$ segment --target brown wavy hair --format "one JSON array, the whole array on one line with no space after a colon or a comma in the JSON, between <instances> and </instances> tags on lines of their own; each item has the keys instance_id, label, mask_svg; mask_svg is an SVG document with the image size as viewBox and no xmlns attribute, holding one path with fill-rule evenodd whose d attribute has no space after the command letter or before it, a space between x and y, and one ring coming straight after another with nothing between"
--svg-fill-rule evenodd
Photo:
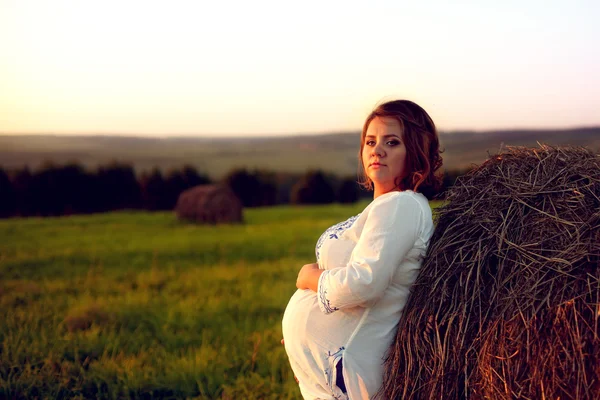
<instances>
[{"instance_id":1,"label":"brown wavy hair","mask_svg":"<svg viewBox=\"0 0 600 400\"><path fill-rule=\"evenodd\" d=\"M416 103L406 100L395 100L378 105L370 114L363 125L359 155L360 168L359 175L359 184L368 190L373 190L373 183L366 174L362 156L367 129L371 121L377 117L391 117L399 121L402 131L402 138L406 148L406 170L409 171L407 175L400 178L396 185L400 190L411 190L422 193L429 199L433 198L439 191L441 184L441 177L438 172L442 164L442 159L437 130L433 121L426 111Z\"/></svg>"}]
</instances>

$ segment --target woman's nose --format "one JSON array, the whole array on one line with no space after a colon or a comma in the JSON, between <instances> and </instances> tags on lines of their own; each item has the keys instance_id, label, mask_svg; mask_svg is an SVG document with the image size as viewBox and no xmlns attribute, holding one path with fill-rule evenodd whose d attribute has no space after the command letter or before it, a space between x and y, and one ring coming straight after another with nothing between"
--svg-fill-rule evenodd
<instances>
[{"instance_id":1,"label":"woman's nose","mask_svg":"<svg viewBox=\"0 0 600 400\"><path fill-rule=\"evenodd\" d=\"M382 157L384 153L383 152L382 146L380 144L376 144L372 149L372 154L370 155L375 156Z\"/></svg>"}]
</instances>

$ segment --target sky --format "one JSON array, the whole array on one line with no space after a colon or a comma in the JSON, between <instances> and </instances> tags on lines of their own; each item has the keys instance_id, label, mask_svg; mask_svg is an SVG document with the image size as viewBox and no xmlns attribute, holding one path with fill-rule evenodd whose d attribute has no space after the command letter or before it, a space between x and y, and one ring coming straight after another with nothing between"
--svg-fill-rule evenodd
<instances>
[{"instance_id":1,"label":"sky","mask_svg":"<svg viewBox=\"0 0 600 400\"><path fill-rule=\"evenodd\" d=\"M397 98L412 99L428 111L441 131L528 128L565 128L600 125L600 1L594 0L449 1L445 0L339 1L335 0L267 1L37 0L0 0L0 134L116 134L146 136L223 136L303 134L360 130L365 117L379 103Z\"/></svg>"}]
</instances>

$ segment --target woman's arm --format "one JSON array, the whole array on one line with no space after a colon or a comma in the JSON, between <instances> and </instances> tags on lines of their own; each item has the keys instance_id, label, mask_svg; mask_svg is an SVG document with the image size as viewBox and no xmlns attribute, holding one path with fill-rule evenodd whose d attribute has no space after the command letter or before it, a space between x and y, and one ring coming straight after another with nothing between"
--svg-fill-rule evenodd
<instances>
[{"instance_id":1,"label":"woman's arm","mask_svg":"<svg viewBox=\"0 0 600 400\"><path fill-rule=\"evenodd\" d=\"M400 264L414 246L419 234L422 221L422 211L420 203L409 194L398 194L385 199L373 205L369 212L359 239L348 264L344 267L321 271L319 275L317 285L317 292L321 310L327 314L343 308L365 305L380 298L391 282ZM310 276L307 281L311 283L317 274L308 268ZM408 287L414 282L407 282Z\"/></svg>"}]
</instances>

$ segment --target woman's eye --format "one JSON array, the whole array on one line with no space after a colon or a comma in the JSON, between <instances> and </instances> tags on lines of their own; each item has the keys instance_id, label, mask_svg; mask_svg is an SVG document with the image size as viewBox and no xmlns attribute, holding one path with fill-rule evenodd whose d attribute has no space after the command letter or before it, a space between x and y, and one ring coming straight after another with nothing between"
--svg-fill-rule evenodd
<instances>
[{"instance_id":1,"label":"woman's eye","mask_svg":"<svg viewBox=\"0 0 600 400\"><path fill-rule=\"evenodd\" d=\"M400 142L396 140L391 140L386 143L390 146L395 146L399 144L400 144Z\"/></svg>"},{"instance_id":2,"label":"woman's eye","mask_svg":"<svg viewBox=\"0 0 600 400\"><path fill-rule=\"evenodd\" d=\"M375 145L375 141L371 140L370 140L366 142L366 145L369 146L373 146Z\"/></svg>"}]
</instances>

